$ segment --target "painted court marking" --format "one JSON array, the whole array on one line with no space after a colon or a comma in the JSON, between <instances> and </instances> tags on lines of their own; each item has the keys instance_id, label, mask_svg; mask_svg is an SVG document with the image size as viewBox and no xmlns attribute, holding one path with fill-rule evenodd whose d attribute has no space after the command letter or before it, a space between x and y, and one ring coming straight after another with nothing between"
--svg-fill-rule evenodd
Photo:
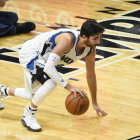
<instances>
[{"instance_id":1,"label":"painted court marking","mask_svg":"<svg viewBox=\"0 0 140 140\"><path fill-rule=\"evenodd\" d=\"M102 66L98 66L96 67L95 65L95 69L98 69L103 67L108 66L112 64L114 64L123 60L129 59L127 60L129 60L133 57L139 55L140 53L139 53L129 56L123 58L112 62L110 62L106 64L100 65ZM63 78L65 79L79 75L86 72L86 70L85 70L81 72L80 72L76 74L74 74Z\"/></svg>"}]
</instances>

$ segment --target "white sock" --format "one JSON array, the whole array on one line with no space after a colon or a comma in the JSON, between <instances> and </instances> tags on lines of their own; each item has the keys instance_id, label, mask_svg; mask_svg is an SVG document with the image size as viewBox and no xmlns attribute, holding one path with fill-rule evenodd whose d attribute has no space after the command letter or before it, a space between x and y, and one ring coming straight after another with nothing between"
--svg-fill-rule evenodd
<instances>
[{"instance_id":1,"label":"white sock","mask_svg":"<svg viewBox=\"0 0 140 140\"><path fill-rule=\"evenodd\" d=\"M38 109L36 108L35 108L30 105L29 108L31 111L36 111Z\"/></svg>"}]
</instances>

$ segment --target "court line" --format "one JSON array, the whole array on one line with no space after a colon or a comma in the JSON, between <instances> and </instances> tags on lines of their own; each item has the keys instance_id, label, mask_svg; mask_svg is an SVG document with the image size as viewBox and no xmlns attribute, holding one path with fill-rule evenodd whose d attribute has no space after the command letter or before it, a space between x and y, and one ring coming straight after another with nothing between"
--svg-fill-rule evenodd
<instances>
[{"instance_id":1,"label":"court line","mask_svg":"<svg viewBox=\"0 0 140 140\"><path fill-rule=\"evenodd\" d=\"M69 67L69 65L64 67L65 68L77 68L79 70L69 72L66 74L60 73L60 76L64 76L62 77L67 76L73 74L77 72L79 72L85 69L85 67L73 67L75 66L71 67L73 66Z\"/></svg>"},{"instance_id":2,"label":"court line","mask_svg":"<svg viewBox=\"0 0 140 140\"><path fill-rule=\"evenodd\" d=\"M134 54L130 56L125 57L121 59L111 62L110 62L106 64L100 65L102 66L98 66L96 67L95 65L95 69L98 69L103 67L108 66L115 63L119 62L123 60L129 59L134 56L137 55L139 55L139 53L135 54ZM63 78L65 79L79 75L86 72L86 70L85 70L81 72L80 72L76 74L74 74Z\"/></svg>"},{"instance_id":3,"label":"court line","mask_svg":"<svg viewBox=\"0 0 140 140\"><path fill-rule=\"evenodd\" d=\"M135 62L140 62L140 59L133 58L135 57L139 55L140 55L140 53L138 53L133 55L132 56L127 58L128 60L137 61Z\"/></svg>"},{"instance_id":4,"label":"court line","mask_svg":"<svg viewBox=\"0 0 140 140\"><path fill-rule=\"evenodd\" d=\"M31 30L32 33L41 34L44 32L32 31Z\"/></svg>"},{"instance_id":5,"label":"court line","mask_svg":"<svg viewBox=\"0 0 140 140\"><path fill-rule=\"evenodd\" d=\"M132 58L128 58L128 60L139 62L140 62L140 60L138 59Z\"/></svg>"},{"instance_id":6,"label":"court line","mask_svg":"<svg viewBox=\"0 0 140 140\"><path fill-rule=\"evenodd\" d=\"M116 50L114 51L106 49L106 51L116 54L107 58L102 59L98 61L95 62L98 63L106 61L106 60L114 58L124 54L124 53L117 52ZM77 61L80 63L85 64L85 61L79 60ZM99 47L97 48L104 51L104 48L101 46ZM96 58L97 54L96 53L95 59L97 58L97 59L101 57L97 57ZM107 46L106 48L108 48ZM126 51L127 51L127 50L126 49Z\"/></svg>"}]
</instances>

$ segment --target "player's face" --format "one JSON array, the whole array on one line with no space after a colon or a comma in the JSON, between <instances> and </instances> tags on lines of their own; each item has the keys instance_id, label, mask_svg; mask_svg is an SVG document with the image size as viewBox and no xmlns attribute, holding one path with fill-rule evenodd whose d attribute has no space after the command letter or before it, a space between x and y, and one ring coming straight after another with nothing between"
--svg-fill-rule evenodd
<instances>
[{"instance_id":1,"label":"player's face","mask_svg":"<svg viewBox=\"0 0 140 140\"><path fill-rule=\"evenodd\" d=\"M101 33L98 34L94 35L93 35L89 37L85 43L88 47L95 48L96 48L97 45L101 43L100 42Z\"/></svg>"}]
</instances>

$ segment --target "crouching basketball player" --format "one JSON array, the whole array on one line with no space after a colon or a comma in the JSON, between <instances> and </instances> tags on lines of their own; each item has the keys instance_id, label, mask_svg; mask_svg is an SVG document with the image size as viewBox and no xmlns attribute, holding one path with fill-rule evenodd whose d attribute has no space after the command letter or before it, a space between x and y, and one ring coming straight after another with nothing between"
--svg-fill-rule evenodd
<instances>
[{"instance_id":1,"label":"crouching basketball player","mask_svg":"<svg viewBox=\"0 0 140 140\"><path fill-rule=\"evenodd\" d=\"M96 97L96 87L95 64L94 60L96 52L96 45L100 44L100 39L101 35L104 31L104 28L95 20L88 20L83 23L82 27L80 32L74 30L66 29L62 29L56 30L41 34L30 40L24 43L19 53L19 59L24 71L25 88L17 88L15 89L11 88L7 88L2 85L0 87L0 96L2 97L10 95L13 96L17 96L26 99L31 100L31 103L29 107L25 107L24 113L22 117L22 124L30 131L41 131L41 126L37 123L36 117L37 107L44 102L45 98L54 90L57 84L66 89L70 92L74 92L76 97L76 92L79 92L82 96L86 95L86 92L80 88L72 86L63 79L62 79L57 71L55 66L62 66L67 65L76 61L84 57L85 57L86 66L87 72L87 80L91 95L92 101L93 106L99 116L100 112L103 116L107 115L98 105Z\"/></svg>"}]
</instances>

